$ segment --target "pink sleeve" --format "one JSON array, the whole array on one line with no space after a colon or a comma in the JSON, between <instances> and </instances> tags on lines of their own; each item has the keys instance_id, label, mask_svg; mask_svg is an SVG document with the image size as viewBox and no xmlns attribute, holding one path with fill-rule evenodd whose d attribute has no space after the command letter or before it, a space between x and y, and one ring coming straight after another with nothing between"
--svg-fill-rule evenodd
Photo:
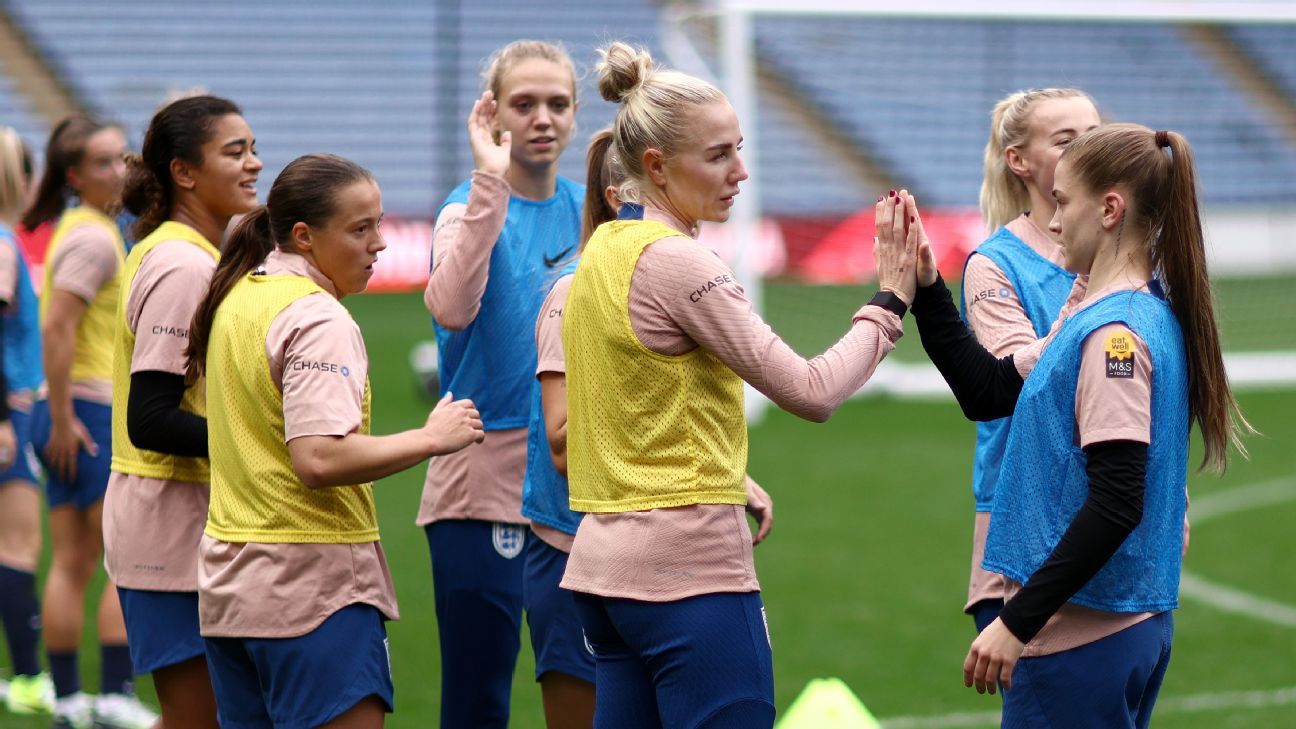
<instances>
[{"instance_id":1,"label":"pink sleeve","mask_svg":"<svg viewBox=\"0 0 1296 729\"><path fill-rule=\"evenodd\" d=\"M0 241L0 304L12 304L16 292L17 284L17 278L19 274L18 259L18 251L11 245Z\"/></svg>"},{"instance_id":2,"label":"pink sleeve","mask_svg":"<svg viewBox=\"0 0 1296 729\"><path fill-rule=\"evenodd\" d=\"M119 262L116 249L117 243L110 233L97 223L85 223L69 229L51 264L53 268L52 284L54 289L66 291L75 295L87 302L92 302L104 284L115 275Z\"/></svg>"},{"instance_id":3,"label":"pink sleeve","mask_svg":"<svg viewBox=\"0 0 1296 729\"><path fill-rule=\"evenodd\" d=\"M434 263L424 294L425 305L440 324L448 329L459 330L468 326L476 317L487 284L491 251L505 224L511 188L503 178L474 170L467 205L453 203L445 206L438 218L433 236Z\"/></svg>"},{"instance_id":4,"label":"pink sleeve","mask_svg":"<svg viewBox=\"0 0 1296 729\"><path fill-rule=\"evenodd\" d=\"M188 345L188 330L194 313L205 294L217 262L207 253L184 241L168 241L157 246L145 256L131 284L126 309L126 323L136 335L130 370L131 374L143 371L157 371L184 375L186 368L185 350Z\"/></svg>"},{"instance_id":5,"label":"pink sleeve","mask_svg":"<svg viewBox=\"0 0 1296 729\"><path fill-rule=\"evenodd\" d=\"M562 339L562 315L573 275L565 275L556 282L542 306L536 323L537 363L536 376L548 372L565 374L565 360Z\"/></svg>"},{"instance_id":6,"label":"pink sleeve","mask_svg":"<svg viewBox=\"0 0 1296 729\"><path fill-rule=\"evenodd\" d=\"M1078 276L1057 318L1052 324L1048 333L1045 337L1035 340L1013 353L1015 367L1024 381L1037 362L1043 350L1056 334L1064 322L1084 299L1087 292L1087 276Z\"/></svg>"},{"instance_id":7,"label":"pink sleeve","mask_svg":"<svg viewBox=\"0 0 1296 729\"><path fill-rule=\"evenodd\" d=\"M813 421L825 421L840 404L862 386L902 334L900 318L881 307L865 306L858 311L848 332L826 352L808 361L800 356L778 337L756 312L730 270L714 252L687 238L666 238L647 247L637 263L631 283L630 316L635 333L646 347L660 353L678 355L692 348L687 342L706 348L742 378L787 411Z\"/></svg>"},{"instance_id":8,"label":"pink sleeve","mask_svg":"<svg viewBox=\"0 0 1296 729\"><path fill-rule=\"evenodd\" d=\"M976 254L969 258L965 272L962 291L969 327L983 346L997 357L1004 357L1036 340L1035 330L1008 278L996 263L984 255Z\"/></svg>"},{"instance_id":9,"label":"pink sleeve","mask_svg":"<svg viewBox=\"0 0 1296 729\"><path fill-rule=\"evenodd\" d=\"M1075 402L1079 444L1082 448L1095 443L1116 440L1126 440L1150 443L1151 379L1153 375L1153 366L1145 343L1121 323L1106 325L1090 334L1084 342Z\"/></svg>"},{"instance_id":10,"label":"pink sleeve","mask_svg":"<svg viewBox=\"0 0 1296 729\"><path fill-rule=\"evenodd\" d=\"M357 430L362 422L362 406L368 363L362 336L357 325L340 303L327 294L316 293L293 302L276 317L268 331L266 343L272 378L281 388L283 395L285 441L312 435L344 436Z\"/></svg>"}]
</instances>

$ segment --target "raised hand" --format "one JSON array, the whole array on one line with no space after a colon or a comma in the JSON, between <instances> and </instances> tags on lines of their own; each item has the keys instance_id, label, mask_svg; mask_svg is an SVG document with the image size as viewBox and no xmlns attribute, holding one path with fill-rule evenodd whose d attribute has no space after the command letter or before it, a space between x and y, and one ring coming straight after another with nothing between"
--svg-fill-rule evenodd
<instances>
[{"instance_id":1,"label":"raised hand","mask_svg":"<svg viewBox=\"0 0 1296 729\"><path fill-rule=\"evenodd\" d=\"M432 455L442 455L460 450L472 444L481 442L484 438L483 422L478 411L470 399L454 400L453 394L448 392L437 404L429 414L423 430L431 438L434 445Z\"/></svg>"},{"instance_id":2,"label":"raised hand","mask_svg":"<svg viewBox=\"0 0 1296 729\"><path fill-rule=\"evenodd\" d=\"M877 235L874 254L880 289L891 291L907 303L912 303L917 285L915 261L917 238L912 232L906 207L907 191L902 190L897 193L894 189L888 196L880 198L875 207L875 220Z\"/></svg>"},{"instance_id":3,"label":"raised hand","mask_svg":"<svg viewBox=\"0 0 1296 729\"><path fill-rule=\"evenodd\" d=\"M926 287L935 283L938 273L937 262L932 247L923 227L921 215L916 204L916 198L911 194L903 193L905 200L905 208L910 220L908 235L915 237L916 253L916 268L917 286Z\"/></svg>"},{"instance_id":4,"label":"raised hand","mask_svg":"<svg viewBox=\"0 0 1296 729\"><path fill-rule=\"evenodd\" d=\"M495 140L493 124L499 107L490 90L483 92L479 100L475 102L469 115L467 127L476 170L499 176L503 176L509 169L511 158L511 132L503 131L497 144Z\"/></svg>"}]
</instances>

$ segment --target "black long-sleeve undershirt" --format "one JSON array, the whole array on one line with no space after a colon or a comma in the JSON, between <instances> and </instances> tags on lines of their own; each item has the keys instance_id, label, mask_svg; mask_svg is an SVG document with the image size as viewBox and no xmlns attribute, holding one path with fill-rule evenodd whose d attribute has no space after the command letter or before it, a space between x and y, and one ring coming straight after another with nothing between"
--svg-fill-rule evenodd
<instances>
[{"instance_id":1,"label":"black long-sleeve undershirt","mask_svg":"<svg viewBox=\"0 0 1296 729\"><path fill-rule=\"evenodd\" d=\"M1007 629L1025 644L1034 638L1054 613L1102 569L1141 521L1143 513L1148 445L1132 441L1107 441L1086 446L1089 492L1080 509L1045 562L1001 611L1000 617Z\"/></svg>"},{"instance_id":2,"label":"black long-sleeve undershirt","mask_svg":"<svg viewBox=\"0 0 1296 729\"><path fill-rule=\"evenodd\" d=\"M127 405L127 429L130 440L136 447L177 456L208 457L207 419L179 408L186 388L183 375L157 371L141 371L131 375L130 393Z\"/></svg>"},{"instance_id":3,"label":"black long-sleeve undershirt","mask_svg":"<svg viewBox=\"0 0 1296 729\"><path fill-rule=\"evenodd\" d=\"M911 308L918 326L921 342L930 359L949 385L965 416L974 421L994 420L1011 415L1024 382L1016 369L1012 355L999 359L981 345L962 319L942 278L938 277L934 285L918 288Z\"/></svg>"},{"instance_id":4,"label":"black long-sleeve undershirt","mask_svg":"<svg viewBox=\"0 0 1296 729\"><path fill-rule=\"evenodd\" d=\"M1148 444L1129 441L1107 441L1085 447L1089 491L1086 500L1047 560L1004 608L999 617L1019 641L1030 642L1057 610L1104 566L1142 519ZM951 388L966 417L972 420L991 420L1011 415L1024 384L1011 355L998 359L981 345L963 321L942 278L938 278L934 285L918 288L912 308L924 348Z\"/></svg>"}]
</instances>

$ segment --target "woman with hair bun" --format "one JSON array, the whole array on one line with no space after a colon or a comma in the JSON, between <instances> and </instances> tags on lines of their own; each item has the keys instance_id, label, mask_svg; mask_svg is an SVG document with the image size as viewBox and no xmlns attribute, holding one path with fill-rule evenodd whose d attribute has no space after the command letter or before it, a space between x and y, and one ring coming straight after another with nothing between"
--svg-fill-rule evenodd
<instances>
[{"instance_id":1,"label":"woman with hair bun","mask_svg":"<svg viewBox=\"0 0 1296 729\"><path fill-rule=\"evenodd\" d=\"M992 235L968 256L964 270L961 307L966 321L981 343L994 354L1004 356L1046 334L1072 288L1075 275L1065 270L1061 245L1046 231L1057 204L1051 195L1056 162L1071 141L1102 123L1094 101L1082 90L1062 88L1047 88L1016 92L1000 100L992 110L990 135L984 154L985 170L980 197L983 218ZM998 474L1010 419L978 423L972 482L976 513L974 525L971 574L965 611L973 617L978 633L995 618L1003 604L1003 577L980 568Z\"/></svg>"},{"instance_id":2,"label":"woman with hair bun","mask_svg":"<svg viewBox=\"0 0 1296 729\"><path fill-rule=\"evenodd\" d=\"M596 727L771 728L774 720L772 654L752 554L753 538L743 509L749 504L743 380L792 414L821 422L865 382L901 334L900 320L915 289L913 250L900 235L877 249L881 291L855 314L845 335L823 355L806 361L789 348L757 315L727 265L695 239L700 222L724 222L747 172L742 162L740 123L724 95L714 86L683 73L656 68L649 53L618 42L603 49L598 84L604 98L621 104L614 123L614 143L630 184L622 190L643 206L643 220L620 220L600 226L588 243L564 306L563 341L567 372L567 466L571 508L586 513L576 532L562 586L574 591L584 630L596 654ZM879 226L905 227L894 191L878 201Z\"/></svg>"},{"instance_id":3,"label":"woman with hair bun","mask_svg":"<svg viewBox=\"0 0 1296 729\"><path fill-rule=\"evenodd\" d=\"M904 201L917 242L920 287L913 308L924 346L970 419L981 421L1013 415L997 483L982 568L1004 576L1006 601L1001 612L974 640L963 664L964 682L982 692L1004 688L1003 728L1147 727L1170 659L1183 551L1190 427L1196 422L1204 445L1203 467L1223 471L1231 444L1245 455L1239 436L1250 429L1233 398L1223 362L1206 261L1193 153L1182 134L1114 123L1083 134L1070 143L1057 162L1051 190L1057 206L1049 228L1061 243L1067 269L1079 278L1049 335L1001 359L980 345L961 320L938 273L912 197Z\"/></svg>"},{"instance_id":4,"label":"woman with hair bun","mask_svg":"<svg viewBox=\"0 0 1296 729\"><path fill-rule=\"evenodd\" d=\"M217 713L199 627L197 554L208 507L209 473L204 381L185 382L189 324L221 256L217 246L230 219L257 207L256 183L261 167L253 134L237 105L221 97L197 96L172 102L154 116L146 132L141 155L129 159L123 201L136 220L133 231L138 242L125 260L115 336L112 472L104 502L105 567L117 586L135 670L153 675L165 725L217 729Z\"/></svg>"}]
</instances>

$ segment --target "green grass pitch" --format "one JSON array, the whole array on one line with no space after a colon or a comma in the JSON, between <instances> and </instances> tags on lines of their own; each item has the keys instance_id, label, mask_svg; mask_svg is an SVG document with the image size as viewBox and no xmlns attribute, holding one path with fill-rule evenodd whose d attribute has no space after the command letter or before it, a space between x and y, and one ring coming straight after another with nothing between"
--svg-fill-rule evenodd
<instances>
[{"instance_id":1,"label":"green grass pitch","mask_svg":"<svg viewBox=\"0 0 1296 729\"><path fill-rule=\"evenodd\" d=\"M826 425L813 425L773 409L751 432L750 471L775 499L775 531L755 552L773 640L778 707L783 710L811 677L841 676L879 718L994 710L1000 700L961 687L961 663L974 632L970 619L959 612L965 592L971 525L971 499L967 484L974 433L952 402L917 402L875 397L847 403ZM387 725L398 729L435 727L440 695L438 655L428 555L422 531L413 525L424 473L421 467L382 481L377 488L383 538L398 590L403 620L389 625L398 710ZM1278 689L1296 686L1296 629L1224 613L1185 598L1177 616L1174 656L1161 699L1212 692ZM1186 568L1209 580L1296 607L1291 555L1296 551L1296 501L1216 519L1194 530ZM375 433L418 426L431 404L421 397L407 361L412 344L431 335L417 295L373 295L347 300L365 334L372 363ZM1296 391L1244 394L1241 405L1264 436L1250 439L1251 461L1236 459L1224 478L1192 473L1189 488L1195 498L1257 482L1296 477ZM803 353L814 353L843 331L850 313L868 298L870 287L818 288L773 283L766 291L771 322ZM1220 286L1226 342L1235 349L1296 348L1296 333L1290 313L1264 326L1251 323L1285 296L1290 280L1263 280ZM1162 713L1154 725L1199 729L1227 727L1296 727L1296 705ZM512 727L541 729L543 722L526 632L514 685ZM98 655L88 634L82 660L87 689L96 689ZM19 718L0 712L0 728L47 727L47 722ZM911 328L896 355L910 360L923 357ZM143 677L140 693L154 701L150 680ZM8 663L0 647L0 668Z\"/></svg>"}]
</instances>

